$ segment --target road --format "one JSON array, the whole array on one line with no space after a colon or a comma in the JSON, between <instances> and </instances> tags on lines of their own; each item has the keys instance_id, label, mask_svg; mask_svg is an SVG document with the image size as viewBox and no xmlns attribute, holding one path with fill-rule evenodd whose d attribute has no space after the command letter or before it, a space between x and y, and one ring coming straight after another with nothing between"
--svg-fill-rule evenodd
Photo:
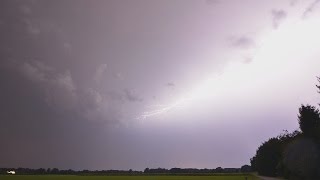
<instances>
[{"instance_id":1,"label":"road","mask_svg":"<svg viewBox=\"0 0 320 180\"><path fill-rule=\"evenodd\" d=\"M271 177L259 176L258 177L262 180L283 180L283 179Z\"/></svg>"}]
</instances>

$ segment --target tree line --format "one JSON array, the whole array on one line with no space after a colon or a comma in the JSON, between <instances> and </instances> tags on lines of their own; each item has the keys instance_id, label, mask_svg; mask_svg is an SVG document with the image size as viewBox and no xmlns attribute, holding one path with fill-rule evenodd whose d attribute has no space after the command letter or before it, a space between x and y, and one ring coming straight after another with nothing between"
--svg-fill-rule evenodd
<instances>
[{"instance_id":1,"label":"tree line","mask_svg":"<svg viewBox=\"0 0 320 180\"><path fill-rule=\"evenodd\" d=\"M257 150L255 156L250 159L252 169L258 172L258 174L266 176L278 176L293 180L311 180L320 179L320 112L317 107L308 104L304 105L303 103L299 109L297 118L300 129L292 132L285 131L276 137L271 138L260 145ZM319 94L320 92L320 85L316 85ZM320 82L320 78L318 77L318 82Z\"/></svg>"},{"instance_id":2,"label":"tree line","mask_svg":"<svg viewBox=\"0 0 320 180\"><path fill-rule=\"evenodd\" d=\"M218 167L214 169L210 169L182 168L170 168L172 169L158 168L153 169L151 168L147 168L143 171L136 171L131 169L127 170L84 170L76 171L71 169L67 170L60 170L57 168L50 168L46 169L42 168L37 169L23 168L0 168L0 174L7 174L8 171L14 171L18 174L23 175L173 175L177 174L177 175L181 174L186 175L199 175L203 174L207 175L219 173L247 173L251 171L251 167L249 165L245 165L240 168L226 168Z\"/></svg>"}]
</instances>

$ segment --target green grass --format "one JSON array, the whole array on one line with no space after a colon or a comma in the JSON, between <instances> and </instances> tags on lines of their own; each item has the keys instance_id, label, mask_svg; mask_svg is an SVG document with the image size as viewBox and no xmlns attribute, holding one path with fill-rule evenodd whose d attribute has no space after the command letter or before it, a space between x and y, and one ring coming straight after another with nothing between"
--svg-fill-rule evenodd
<instances>
[{"instance_id":1,"label":"green grass","mask_svg":"<svg viewBox=\"0 0 320 180\"><path fill-rule=\"evenodd\" d=\"M248 177L247 180L259 180L255 177L250 175L246 176L242 175L236 176L237 175L215 176L82 176L62 175L5 175L0 177L1 180L57 180L109 180L245 180L245 177Z\"/></svg>"}]
</instances>

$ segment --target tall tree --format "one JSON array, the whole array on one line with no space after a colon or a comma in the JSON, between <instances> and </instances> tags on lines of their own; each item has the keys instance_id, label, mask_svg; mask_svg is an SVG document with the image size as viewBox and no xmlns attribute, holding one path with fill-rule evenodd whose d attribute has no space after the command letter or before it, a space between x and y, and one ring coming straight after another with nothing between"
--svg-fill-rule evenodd
<instances>
[{"instance_id":1,"label":"tall tree","mask_svg":"<svg viewBox=\"0 0 320 180\"><path fill-rule=\"evenodd\" d=\"M318 139L319 138L319 134L320 118L320 113L318 109L316 109L316 107L309 105L302 105L299 109L298 121L300 126L300 128L304 136L314 138Z\"/></svg>"}]
</instances>

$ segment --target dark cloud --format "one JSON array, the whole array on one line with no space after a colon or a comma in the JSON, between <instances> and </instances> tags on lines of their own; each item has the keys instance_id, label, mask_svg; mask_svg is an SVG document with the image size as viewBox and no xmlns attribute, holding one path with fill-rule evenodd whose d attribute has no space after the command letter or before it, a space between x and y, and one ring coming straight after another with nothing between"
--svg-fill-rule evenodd
<instances>
[{"instance_id":1,"label":"dark cloud","mask_svg":"<svg viewBox=\"0 0 320 180\"><path fill-rule=\"evenodd\" d=\"M275 9L271 11L272 16L272 20L273 26L274 28L278 28L278 27L283 20L287 17L287 15L286 11L282 10L275 10Z\"/></svg>"},{"instance_id":2,"label":"dark cloud","mask_svg":"<svg viewBox=\"0 0 320 180\"><path fill-rule=\"evenodd\" d=\"M75 167L76 163L85 164L90 163L90 159L84 158L90 156L91 150L85 146L82 147L83 144L91 145L96 144L91 137L97 130L93 123L91 123L78 114L73 111L67 110L61 110L65 108L64 101L68 101L70 94L69 73L61 73L55 78L48 77L47 71L51 71L51 68L44 67L40 70L41 65L37 62L31 62L21 63L21 66L5 65L3 61L0 64L0 99L1 97L0 107L1 111L0 116L1 121L0 132L0 140L4 148L1 149L0 160L1 158L0 166L5 167L29 167L34 168L45 167L52 167L69 168L71 165L74 169L82 166ZM55 105L48 105L46 100L47 94L46 89L54 101L60 101L60 103ZM30 77L26 77L26 73L20 71L25 68ZM78 157L84 157L81 161ZM42 156L46 158L36 158Z\"/></svg>"},{"instance_id":3,"label":"dark cloud","mask_svg":"<svg viewBox=\"0 0 320 180\"><path fill-rule=\"evenodd\" d=\"M103 76L104 76L107 69L107 64L101 64L101 65L97 67L94 77L94 81L97 83L101 83L102 78L103 80Z\"/></svg>"},{"instance_id":4,"label":"dark cloud","mask_svg":"<svg viewBox=\"0 0 320 180\"><path fill-rule=\"evenodd\" d=\"M50 80L48 83L46 87L46 99L45 99L48 104L52 106L67 109L77 109L77 103L79 102L79 98L76 87L73 81L70 71L66 71L65 73L57 74L55 78Z\"/></svg>"},{"instance_id":5,"label":"dark cloud","mask_svg":"<svg viewBox=\"0 0 320 180\"><path fill-rule=\"evenodd\" d=\"M46 93L44 99L47 104L58 108L67 109L73 109L78 100L77 89L71 75L70 70L63 73L58 72L53 68L45 64L41 61L31 61L29 62L25 62L17 67L20 72L22 76L31 82L36 83L34 84Z\"/></svg>"},{"instance_id":6,"label":"dark cloud","mask_svg":"<svg viewBox=\"0 0 320 180\"><path fill-rule=\"evenodd\" d=\"M47 80L46 78L46 74L38 67L32 64L25 62L27 63L23 63L20 68L22 74L28 79L34 82L41 83L39 82L43 82Z\"/></svg>"},{"instance_id":7,"label":"dark cloud","mask_svg":"<svg viewBox=\"0 0 320 180\"><path fill-rule=\"evenodd\" d=\"M64 41L63 46L66 50L70 50L72 47L72 46L69 42L65 42Z\"/></svg>"},{"instance_id":8,"label":"dark cloud","mask_svg":"<svg viewBox=\"0 0 320 180\"><path fill-rule=\"evenodd\" d=\"M206 4L211 5L215 5L221 2L219 1L221 0L205 0L206 2Z\"/></svg>"},{"instance_id":9,"label":"dark cloud","mask_svg":"<svg viewBox=\"0 0 320 180\"><path fill-rule=\"evenodd\" d=\"M135 93L129 90L125 90L124 93L120 93L113 91L105 91L101 89L93 87L87 87L77 86L70 71L60 72L55 68L48 65L43 61L37 60L30 60L25 62L13 61L6 61L6 63L0 63L4 73L7 72L2 76L6 77L15 76L19 77L20 84L28 87L32 87L32 91L37 92L31 96L36 96L36 99L43 104L43 108L47 108L49 112L58 113L64 113L63 118L64 120L68 116L80 117L84 120L88 120L92 122L99 122L99 124L121 124L122 120L121 109L125 101L135 102L143 99L135 95ZM94 73L93 80L101 81L96 74L100 75L105 71L105 66L103 65ZM33 99L29 99L27 103L34 104ZM26 96L30 96L22 91L20 93ZM12 95L16 96L13 91ZM17 86L16 88L23 89ZM1 85L5 86L7 85L3 84Z\"/></svg>"},{"instance_id":10,"label":"dark cloud","mask_svg":"<svg viewBox=\"0 0 320 180\"><path fill-rule=\"evenodd\" d=\"M253 39L247 36L241 36L239 37L232 37L230 38L231 42L231 46L235 48L243 49L247 49L251 48L255 46L255 43Z\"/></svg>"},{"instance_id":11,"label":"dark cloud","mask_svg":"<svg viewBox=\"0 0 320 180\"><path fill-rule=\"evenodd\" d=\"M83 99L83 104L86 108L91 109L100 108L102 103L105 101L105 97L99 92L96 90L92 88L90 88L84 92Z\"/></svg>"},{"instance_id":12,"label":"dark cloud","mask_svg":"<svg viewBox=\"0 0 320 180\"><path fill-rule=\"evenodd\" d=\"M320 0L314 0L305 10L303 13L303 16L302 17L304 18L309 14L313 12L318 4L319 4Z\"/></svg>"},{"instance_id":13,"label":"dark cloud","mask_svg":"<svg viewBox=\"0 0 320 180\"><path fill-rule=\"evenodd\" d=\"M290 6L295 6L298 2L298 0L290 0Z\"/></svg>"},{"instance_id":14,"label":"dark cloud","mask_svg":"<svg viewBox=\"0 0 320 180\"><path fill-rule=\"evenodd\" d=\"M169 82L165 85L169 87L174 87L176 85L172 82Z\"/></svg>"},{"instance_id":15,"label":"dark cloud","mask_svg":"<svg viewBox=\"0 0 320 180\"><path fill-rule=\"evenodd\" d=\"M122 123L122 111L121 111L123 104L123 98L121 95L117 95L117 93L108 93L110 94L103 93L95 89L91 88L85 91L81 96L82 100L81 101L81 105L82 105L80 114L87 120L98 123L102 125L113 125L117 124L118 125Z\"/></svg>"},{"instance_id":16,"label":"dark cloud","mask_svg":"<svg viewBox=\"0 0 320 180\"><path fill-rule=\"evenodd\" d=\"M240 50L238 55L242 58L241 61L246 64L251 63L253 59L253 55L252 51L256 48L256 44L254 39L250 36L244 35L242 36L234 36L230 38L229 39L230 46L236 50Z\"/></svg>"},{"instance_id":17,"label":"dark cloud","mask_svg":"<svg viewBox=\"0 0 320 180\"><path fill-rule=\"evenodd\" d=\"M33 35L39 35L41 32L40 27L34 23L29 19L24 19L24 22L26 26L27 32Z\"/></svg>"},{"instance_id":18,"label":"dark cloud","mask_svg":"<svg viewBox=\"0 0 320 180\"><path fill-rule=\"evenodd\" d=\"M126 100L130 101L131 102L142 102L143 100L142 98L135 94L135 92L133 90L125 89L124 88L124 92Z\"/></svg>"},{"instance_id":19,"label":"dark cloud","mask_svg":"<svg viewBox=\"0 0 320 180\"><path fill-rule=\"evenodd\" d=\"M29 6L25 5L21 5L20 8L21 12L25 14L31 14L32 12L31 8Z\"/></svg>"},{"instance_id":20,"label":"dark cloud","mask_svg":"<svg viewBox=\"0 0 320 180\"><path fill-rule=\"evenodd\" d=\"M122 73L121 72L117 72L113 74L116 79L120 80L124 80L124 77Z\"/></svg>"}]
</instances>

